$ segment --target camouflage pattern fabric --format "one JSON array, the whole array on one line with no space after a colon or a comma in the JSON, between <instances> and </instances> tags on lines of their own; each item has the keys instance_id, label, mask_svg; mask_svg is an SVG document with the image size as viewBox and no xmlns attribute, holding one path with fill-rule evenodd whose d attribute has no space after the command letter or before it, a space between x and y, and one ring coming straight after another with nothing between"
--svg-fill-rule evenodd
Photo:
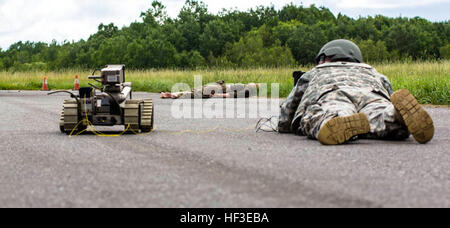
<instances>
[{"instance_id":1,"label":"camouflage pattern fabric","mask_svg":"<svg viewBox=\"0 0 450 228\"><path fill-rule=\"evenodd\" d=\"M234 84L227 84L226 87L226 92L231 94L232 97L237 98L246 98L257 95L257 88L251 88L249 85L238 83Z\"/></svg>"},{"instance_id":2,"label":"camouflage pattern fabric","mask_svg":"<svg viewBox=\"0 0 450 228\"><path fill-rule=\"evenodd\" d=\"M215 94L221 94L230 93L231 97L238 98L247 98L253 94L251 88L247 85L238 83L234 84L227 84L223 81L218 81L218 82L206 85L201 88L197 88L189 92L188 91L180 93L180 98L190 99L190 98L194 99L198 99L202 98L204 99L211 98Z\"/></svg>"},{"instance_id":3,"label":"camouflage pattern fabric","mask_svg":"<svg viewBox=\"0 0 450 228\"><path fill-rule=\"evenodd\" d=\"M218 82L206 85L201 88L195 89L193 91L193 97L191 98L210 98L213 96L211 95L217 94L226 93L226 86L224 82L222 81L218 81Z\"/></svg>"},{"instance_id":4,"label":"camouflage pattern fabric","mask_svg":"<svg viewBox=\"0 0 450 228\"><path fill-rule=\"evenodd\" d=\"M362 137L384 139L388 138L399 139L410 137L405 125L396 121L395 114L395 110L389 99L393 91L392 87L386 76L380 74L372 67L366 64L356 63L336 62L334 63L326 63L318 66L301 77L299 81L287 99L281 106L281 112L279 120L279 132L284 133L294 133L306 136L313 139L317 139L318 133L322 125L332 118L342 116L349 116L358 113L364 113L368 117L371 127L371 133Z\"/></svg>"}]
</instances>

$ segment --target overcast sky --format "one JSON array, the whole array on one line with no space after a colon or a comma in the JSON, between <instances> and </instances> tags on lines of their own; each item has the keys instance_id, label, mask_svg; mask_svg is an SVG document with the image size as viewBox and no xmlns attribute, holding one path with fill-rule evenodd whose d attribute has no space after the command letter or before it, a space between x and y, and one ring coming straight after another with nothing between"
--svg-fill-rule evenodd
<instances>
[{"instance_id":1,"label":"overcast sky","mask_svg":"<svg viewBox=\"0 0 450 228\"><path fill-rule=\"evenodd\" d=\"M60 42L66 40L70 41L88 38L91 34L95 33L100 23L108 24L112 22L121 27L139 19L140 12L144 11L150 7L152 0L29 0L0 0L0 48L7 49L12 43L23 40L51 42L53 38ZM273 3L278 9L291 2L298 5L302 4L306 6L313 4L330 8L334 14L341 12L349 16L354 17L380 14L393 17L403 16L408 17L420 16L432 21L449 21L450 0L326 0L315 1L305 0L204 0L210 12L216 13L222 9L236 8L244 10L260 5L268 6ZM167 7L168 12L171 17L175 18L186 0L162 0L163 4Z\"/></svg>"}]
</instances>

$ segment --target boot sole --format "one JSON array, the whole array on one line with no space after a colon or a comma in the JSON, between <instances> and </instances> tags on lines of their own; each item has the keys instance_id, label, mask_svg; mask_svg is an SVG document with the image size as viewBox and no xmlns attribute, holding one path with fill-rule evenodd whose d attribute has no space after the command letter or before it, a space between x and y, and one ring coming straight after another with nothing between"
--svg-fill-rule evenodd
<instances>
[{"instance_id":1,"label":"boot sole","mask_svg":"<svg viewBox=\"0 0 450 228\"><path fill-rule=\"evenodd\" d=\"M344 143L348 141L355 136L363 134L366 134L370 132L370 125L367 116L361 113L346 117L337 117L330 120L320 129L318 139L322 144L327 145L339 145Z\"/></svg>"},{"instance_id":2,"label":"boot sole","mask_svg":"<svg viewBox=\"0 0 450 228\"><path fill-rule=\"evenodd\" d=\"M422 144L428 143L433 138L435 130L432 118L430 116L427 112L419 103L411 93L407 90L400 90L391 95L391 101L398 112L402 117L411 134L413 135L416 141Z\"/></svg>"}]
</instances>

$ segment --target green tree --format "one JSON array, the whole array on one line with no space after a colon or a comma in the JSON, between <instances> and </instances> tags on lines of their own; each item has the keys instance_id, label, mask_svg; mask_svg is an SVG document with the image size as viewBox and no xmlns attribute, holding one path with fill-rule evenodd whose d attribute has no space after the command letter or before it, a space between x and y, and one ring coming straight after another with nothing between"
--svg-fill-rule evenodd
<instances>
[{"instance_id":1,"label":"green tree","mask_svg":"<svg viewBox=\"0 0 450 228\"><path fill-rule=\"evenodd\" d=\"M3 60L5 57L4 58L4 54L1 47L0 50L0 71L6 70L5 64L4 64Z\"/></svg>"},{"instance_id":2,"label":"green tree","mask_svg":"<svg viewBox=\"0 0 450 228\"><path fill-rule=\"evenodd\" d=\"M147 67L156 68L163 68L174 67L176 64L176 55L177 53L175 47L170 43L166 41L162 40L154 40L147 38L144 42L144 47L148 61L146 64Z\"/></svg>"},{"instance_id":3,"label":"green tree","mask_svg":"<svg viewBox=\"0 0 450 228\"><path fill-rule=\"evenodd\" d=\"M324 31L317 25L309 26L302 24L294 31L293 35L287 42L288 47L291 49L294 56L297 61L301 64L308 64L313 62L317 54L320 50L322 46L326 43L331 40L326 35Z\"/></svg>"},{"instance_id":4,"label":"green tree","mask_svg":"<svg viewBox=\"0 0 450 228\"><path fill-rule=\"evenodd\" d=\"M181 10L175 23L182 36L186 41L183 50L190 51L199 49L199 44L200 36L203 32L205 25L210 21L214 19L214 16L210 15L205 4L201 2L194 0L186 0L185 4Z\"/></svg>"},{"instance_id":5,"label":"green tree","mask_svg":"<svg viewBox=\"0 0 450 228\"><path fill-rule=\"evenodd\" d=\"M396 24L391 28L387 38L387 45L389 50L397 50L401 56L409 56L416 60L417 59L428 59L432 57L435 58L437 54L434 47L436 44L436 42L440 43L434 33L431 33L422 28L421 25L409 23L402 24Z\"/></svg>"},{"instance_id":6,"label":"green tree","mask_svg":"<svg viewBox=\"0 0 450 228\"><path fill-rule=\"evenodd\" d=\"M355 42L359 47L363 55L364 61L369 63L386 61L390 59L391 57L384 42L383 41L379 41L375 42L371 40L361 40L359 41L355 41Z\"/></svg>"},{"instance_id":7,"label":"green tree","mask_svg":"<svg viewBox=\"0 0 450 228\"><path fill-rule=\"evenodd\" d=\"M165 23L161 28L161 34L164 35L164 39L171 43L176 48L178 52L180 52L187 49L188 43L188 42L183 35L179 29L178 31L177 25L171 22L169 23Z\"/></svg>"},{"instance_id":8,"label":"green tree","mask_svg":"<svg viewBox=\"0 0 450 228\"><path fill-rule=\"evenodd\" d=\"M273 29L273 33L275 38L281 41L282 45L285 45L288 40L294 35L294 31L298 28L297 27L301 25L301 22L300 22L296 20L290 20L292 21L283 22L279 22L279 24L275 27Z\"/></svg>"},{"instance_id":9,"label":"green tree","mask_svg":"<svg viewBox=\"0 0 450 228\"><path fill-rule=\"evenodd\" d=\"M116 36L116 37L108 39L107 39L100 45L99 49L93 52L91 58L94 62L96 67L97 66L103 66L109 64L120 64L124 59L126 52L125 54L126 49L123 47L126 47L128 42L124 36Z\"/></svg>"},{"instance_id":10,"label":"green tree","mask_svg":"<svg viewBox=\"0 0 450 228\"><path fill-rule=\"evenodd\" d=\"M109 25L104 25L102 22L98 27L98 31L97 35L107 37L105 38L110 38L114 36L118 31L118 27L116 26L112 23L108 24Z\"/></svg>"},{"instance_id":11,"label":"green tree","mask_svg":"<svg viewBox=\"0 0 450 228\"><path fill-rule=\"evenodd\" d=\"M233 44L228 44L225 55L225 59L220 61L226 62L228 61L232 63L236 66L246 67L265 66L270 67L287 66L291 66L295 64L295 61L291 52L289 48L281 46L281 42L277 40L269 46L265 46L263 37L263 33L259 32L264 30L249 32L245 37L240 39L239 41Z\"/></svg>"},{"instance_id":12,"label":"green tree","mask_svg":"<svg viewBox=\"0 0 450 228\"><path fill-rule=\"evenodd\" d=\"M50 44L39 42L16 42L5 50L0 49L0 69L12 70L43 69L55 70L63 68L80 67L96 67L111 63L125 63L128 67L140 69L146 68L181 67L193 68L205 65L205 60L212 66L222 67L243 66L277 66L293 62L290 56L294 56L294 61L303 64L310 64L321 47L328 41L341 38L355 40L364 52L365 60L371 62L390 60L409 59L414 60L448 58L450 37L450 21L433 23L422 18L391 18L383 16L353 18L340 14L335 17L328 8L322 7L289 4L278 10L272 5L241 11L236 9L224 10L215 15L208 12L208 7L200 0L187 0L176 19L167 16L166 9L161 0L153 0L149 8L141 13L142 22L136 21L120 29L113 24L99 24L97 32L85 40L59 43L53 40Z\"/></svg>"},{"instance_id":13,"label":"green tree","mask_svg":"<svg viewBox=\"0 0 450 228\"><path fill-rule=\"evenodd\" d=\"M216 19L211 21L206 25L203 33L200 37L200 42L199 49L202 56L209 56L210 52L215 56L221 56L226 43L230 42L234 42L238 40L240 36L240 29L243 25L241 23L233 21L227 22L221 19Z\"/></svg>"},{"instance_id":14,"label":"green tree","mask_svg":"<svg viewBox=\"0 0 450 228\"><path fill-rule=\"evenodd\" d=\"M77 58L76 53L76 51L73 46L69 43L65 43L61 48L59 48L57 56L55 61L54 62L54 67L58 69L62 69L67 68L74 67Z\"/></svg>"},{"instance_id":15,"label":"green tree","mask_svg":"<svg viewBox=\"0 0 450 228\"><path fill-rule=\"evenodd\" d=\"M197 51L192 51L190 52L184 51L177 56L179 66L183 68L194 68L205 65L205 60L201 54Z\"/></svg>"},{"instance_id":16,"label":"green tree","mask_svg":"<svg viewBox=\"0 0 450 228\"><path fill-rule=\"evenodd\" d=\"M127 45L126 50L126 54L124 58L124 62L129 68L133 68L140 69L144 68L147 66L147 62L145 58L143 58L146 54L146 50L145 50L143 45L143 41L139 39L135 39Z\"/></svg>"},{"instance_id":17,"label":"green tree","mask_svg":"<svg viewBox=\"0 0 450 228\"><path fill-rule=\"evenodd\" d=\"M373 18L369 16L368 18L359 18L354 24L354 28L356 32L357 30L356 37L353 37L362 40L371 40L378 41L382 34L381 33L376 27L374 22L376 21Z\"/></svg>"},{"instance_id":18,"label":"green tree","mask_svg":"<svg viewBox=\"0 0 450 228\"><path fill-rule=\"evenodd\" d=\"M146 11L141 13L141 19L142 17L144 23L147 24L154 25L159 24L163 24L167 19L168 18L166 8L160 1L156 0L154 0L151 5L152 7Z\"/></svg>"},{"instance_id":19,"label":"green tree","mask_svg":"<svg viewBox=\"0 0 450 228\"><path fill-rule=\"evenodd\" d=\"M450 59L450 44L447 44L447 45L440 48L440 53L442 58L445 59Z\"/></svg>"},{"instance_id":20,"label":"green tree","mask_svg":"<svg viewBox=\"0 0 450 228\"><path fill-rule=\"evenodd\" d=\"M273 4L270 6L266 7L262 6L258 6L255 10L251 9L250 13L254 18L258 18L258 22L257 26L259 27L263 25L268 25L269 27L273 27L277 25L280 20L279 19L279 15L275 8Z\"/></svg>"}]
</instances>

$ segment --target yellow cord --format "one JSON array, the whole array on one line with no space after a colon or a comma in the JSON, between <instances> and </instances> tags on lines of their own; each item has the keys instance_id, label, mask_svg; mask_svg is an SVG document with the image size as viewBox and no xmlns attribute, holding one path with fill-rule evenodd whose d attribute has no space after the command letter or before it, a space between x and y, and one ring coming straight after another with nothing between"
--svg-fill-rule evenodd
<instances>
[{"instance_id":1,"label":"yellow cord","mask_svg":"<svg viewBox=\"0 0 450 228\"><path fill-rule=\"evenodd\" d=\"M92 131L96 136L103 137L120 137L130 129L130 125L128 125L124 131L119 134L112 134L108 135L101 132L97 130L93 124L89 121L87 113L86 94L84 97L85 119L82 120L78 122L78 124L74 127L69 136L70 137L72 137L74 132L83 121L86 121L87 125L87 127L91 127L93 131ZM82 131L78 132L75 136L78 136L83 133L87 131L87 128Z\"/></svg>"}]
</instances>

